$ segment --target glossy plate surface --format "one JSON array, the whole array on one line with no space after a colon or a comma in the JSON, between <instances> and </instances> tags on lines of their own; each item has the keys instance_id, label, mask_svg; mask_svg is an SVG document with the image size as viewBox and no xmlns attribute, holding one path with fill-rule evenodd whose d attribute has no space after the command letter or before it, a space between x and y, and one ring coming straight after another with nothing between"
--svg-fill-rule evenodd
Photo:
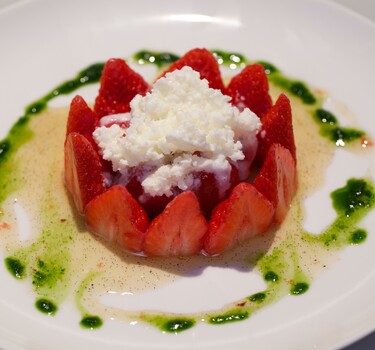
<instances>
[{"instance_id":1,"label":"glossy plate surface","mask_svg":"<svg viewBox=\"0 0 375 350\"><path fill-rule=\"evenodd\" d=\"M328 91L334 98L342 102L356 116L358 125L375 138L373 98L375 75L375 25L329 3L305 0L265 1L194 1L140 0L129 2L120 1L76 0L56 1L36 0L23 2L0 11L0 102L0 138L4 137L12 124L21 116L26 105L42 96L53 87L71 77L88 64L114 57L126 57L141 49L172 51L180 54L196 46L240 52L251 59L271 61L285 73ZM217 327L202 324L178 335L164 334L155 328L139 325L124 325L119 322L107 322L103 328L94 332L78 328L76 311L67 303L56 317L50 318L38 313L33 306L33 294L27 284L21 284L13 279L0 263L0 348L4 350L25 349L91 349L216 349L333 349L348 343L375 328L375 305L373 301L375 286L375 266L371 263L375 246L375 213L371 212L361 224L370 233L366 243L354 249L349 248L342 252L337 263L313 282L308 293L297 298L289 297L263 310L246 321ZM214 270L196 277L167 295L166 306L171 305L181 311L187 311L189 288L199 288L203 285L209 286L211 280L223 280L217 286L223 299L213 297L214 302L227 302L249 292L245 285L246 275ZM344 184L349 177L374 174L374 156L367 163L348 166L353 160L345 153L335 164L335 170L328 173L326 187L330 191ZM191 304L195 311L207 307L207 301L218 292L205 288L200 299L198 292ZM311 220L318 230L326 221L330 213L321 212ZM62 99L56 103L66 104L69 99Z\"/></svg>"}]
</instances>

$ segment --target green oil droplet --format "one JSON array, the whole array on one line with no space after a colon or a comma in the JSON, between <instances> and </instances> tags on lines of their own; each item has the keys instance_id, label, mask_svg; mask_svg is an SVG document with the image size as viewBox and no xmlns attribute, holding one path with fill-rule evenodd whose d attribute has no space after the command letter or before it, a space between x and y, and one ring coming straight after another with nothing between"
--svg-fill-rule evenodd
<instances>
[{"instance_id":1,"label":"green oil droplet","mask_svg":"<svg viewBox=\"0 0 375 350\"><path fill-rule=\"evenodd\" d=\"M176 55L172 53L166 52L159 52L146 50L142 50L140 51L139 51L133 55L133 59L137 61L140 64L153 64L160 68L161 67L165 65L171 64L180 58Z\"/></svg>"},{"instance_id":2,"label":"green oil droplet","mask_svg":"<svg viewBox=\"0 0 375 350\"><path fill-rule=\"evenodd\" d=\"M366 239L367 237L367 233L365 230L361 229L356 229L351 235L349 240L351 244L359 244L363 243Z\"/></svg>"},{"instance_id":3,"label":"green oil droplet","mask_svg":"<svg viewBox=\"0 0 375 350\"><path fill-rule=\"evenodd\" d=\"M23 263L19 260L15 258L11 257L7 257L5 260L5 264L7 269L15 278L20 279L24 278L25 276L25 267Z\"/></svg>"},{"instance_id":4,"label":"green oil droplet","mask_svg":"<svg viewBox=\"0 0 375 350\"><path fill-rule=\"evenodd\" d=\"M10 149L10 142L7 140L2 140L0 143L0 164L2 160L4 160L7 154L9 149Z\"/></svg>"},{"instance_id":5,"label":"green oil droplet","mask_svg":"<svg viewBox=\"0 0 375 350\"><path fill-rule=\"evenodd\" d=\"M40 299L36 301L35 305L37 309L41 312L50 315L55 315L58 309L56 305L51 301L47 299Z\"/></svg>"},{"instance_id":6,"label":"green oil droplet","mask_svg":"<svg viewBox=\"0 0 375 350\"><path fill-rule=\"evenodd\" d=\"M180 318L176 319L169 320L163 324L162 329L167 332L172 333L180 332L188 329L194 326L195 325L195 321L191 319Z\"/></svg>"},{"instance_id":7,"label":"green oil droplet","mask_svg":"<svg viewBox=\"0 0 375 350\"><path fill-rule=\"evenodd\" d=\"M82 318L81 322L80 320L80 324L83 328L92 329L96 329L100 328L103 324L103 322L101 318L97 316L90 315Z\"/></svg>"},{"instance_id":8,"label":"green oil droplet","mask_svg":"<svg viewBox=\"0 0 375 350\"><path fill-rule=\"evenodd\" d=\"M268 272L264 274L264 277L265 281L270 282L277 282L279 280L279 276L274 272L272 271L268 271Z\"/></svg>"},{"instance_id":9,"label":"green oil droplet","mask_svg":"<svg viewBox=\"0 0 375 350\"><path fill-rule=\"evenodd\" d=\"M228 52L221 50L212 50L211 52L219 64L222 65L228 66L232 68L236 68L247 63L247 61L245 57L241 54L233 52Z\"/></svg>"},{"instance_id":10,"label":"green oil droplet","mask_svg":"<svg viewBox=\"0 0 375 350\"><path fill-rule=\"evenodd\" d=\"M303 282L300 282L295 284L291 287L290 292L293 295L299 295L303 294L309 289L309 285L307 283Z\"/></svg>"},{"instance_id":11,"label":"green oil droplet","mask_svg":"<svg viewBox=\"0 0 375 350\"><path fill-rule=\"evenodd\" d=\"M263 302L266 298L266 294L262 292L261 292L254 294L249 297L249 300L253 302L259 303Z\"/></svg>"},{"instance_id":12,"label":"green oil droplet","mask_svg":"<svg viewBox=\"0 0 375 350\"><path fill-rule=\"evenodd\" d=\"M250 316L249 312L240 310L232 310L223 314L214 316L209 319L209 323L217 325L217 324L221 324L234 322L241 321L248 318Z\"/></svg>"},{"instance_id":13,"label":"green oil droplet","mask_svg":"<svg viewBox=\"0 0 375 350\"><path fill-rule=\"evenodd\" d=\"M279 72L275 72L276 74L269 75L269 80L276 85L281 87L285 89L297 97L305 104L311 105L316 103L317 99L309 89L303 82L299 81L292 80L283 76Z\"/></svg>"},{"instance_id":14,"label":"green oil droplet","mask_svg":"<svg viewBox=\"0 0 375 350\"><path fill-rule=\"evenodd\" d=\"M349 217L353 215L362 211L365 211L374 205L375 199L374 189L369 183L362 179L349 179L346 186L342 188L336 190L332 192L331 197L333 201L333 205L336 211L339 215L343 215Z\"/></svg>"},{"instance_id":15,"label":"green oil droplet","mask_svg":"<svg viewBox=\"0 0 375 350\"><path fill-rule=\"evenodd\" d=\"M313 112L313 119L318 123L320 127L320 131L321 135L327 138L338 146L345 146L345 144L359 139L366 134L362 131L357 129L344 127L340 127L337 119L335 115L329 111L324 109L318 108Z\"/></svg>"},{"instance_id":16,"label":"green oil droplet","mask_svg":"<svg viewBox=\"0 0 375 350\"><path fill-rule=\"evenodd\" d=\"M306 104L313 104L316 102L316 98L314 96L306 86L306 85L301 82L293 82L290 87L290 92L295 95L301 98L302 101Z\"/></svg>"},{"instance_id":17,"label":"green oil droplet","mask_svg":"<svg viewBox=\"0 0 375 350\"><path fill-rule=\"evenodd\" d=\"M322 132L322 134L330 139L334 142L339 146L343 146L347 143L357 140L364 136L365 134L364 132L356 129L351 128L335 127L333 128L325 128Z\"/></svg>"},{"instance_id":18,"label":"green oil droplet","mask_svg":"<svg viewBox=\"0 0 375 350\"><path fill-rule=\"evenodd\" d=\"M196 324L196 320L192 318L184 317L170 317L166 315L159 314L157 315L143 315L142 320L147 322L157 327L162 331L166 333L178 333L186 330L191 328Z\"/></svg>"},{"instance_id":19,"label":"green oil droplet","mask_svg":"<svg viewBox=\"0 0 375 350\"><path fill-rule=\"evenodd\" d=\"M27 115L30 114L37 114L46 109L47 105L47 101L44 100L44 98L33 103L27 107L25 111Z\"/></svg>"},{"instance_id":20,"label":"green oil droplet","mask_svg":"<svg viewBox=\"0 0 375 350\"><path fill-rule=\"evenodd\" d=\"M314 116L316 120L317 121L322 124L327 125L331 125L329 126L336 125L337 123L337 118L329 111L322 109L319 108L315 110Z\"/></svg>"}]
</instances>

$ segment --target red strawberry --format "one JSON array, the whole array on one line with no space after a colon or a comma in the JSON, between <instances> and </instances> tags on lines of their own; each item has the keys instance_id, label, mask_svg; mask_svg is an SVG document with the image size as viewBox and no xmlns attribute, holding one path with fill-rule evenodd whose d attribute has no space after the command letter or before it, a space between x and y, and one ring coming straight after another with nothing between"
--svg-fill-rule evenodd
<instances>
[{"instance_id":1,"label":"red strawberry","mask_svg":"<svg viewBox=\"0 0 375 350\"><path fill-rule=\"evenodd\" d=\"M214 89L219 89L224 91L224 87L219 66L215 58L211 52L206 49L195 48L189 51L178 60L173 63L162 75L163 77L168 72L180 69L185 66L189 66L194 70L200 73L201 79L205 79L209 81L209 86Z\"/></svg>"},{"instance_id":2,"label":"red strawberry","mask_svg":"<svg viewBox=\"0 0 375 350\"><path fill-rule=\"evenodd\" d=\"M262 167L253 184L255 188L271 201L275 208L275 219L276 223L281 223L285 217L289 209L292 200L297 190L297 175L296 164L289 150L278 144L273 144L269 150L268 154Z\"/></svg>"},{"instance_id":3,"label":"red strawberry","mask_svg":"<svg viewBox=\"0 0 375 350\"><path fill-rule=\"evenodd\" d=\"M153 196L149 196L145 195L144 199L142 201L138 201L147 212L150 217L150 218L154 218L161 214L169 202L171 202L175 196L169 196L169 197L165 195Z\"/></svg>"},{"instance_id":4,"label":"red strawberry","mask_svg":"<svg viewBox=\"0 0 375 350\"><path fill-rule=\"evenodd\" d=\"M124 187L120 185L115 185L102 194L93 199L86 207L85 211L86 221L91 230L100 237L117 244L121 247L129 251L136 253L140 253L143 249L144 235L149 223L147 215L143 208L140 206Z\"/></svg>"},{"instance_id":5,"label":"red strawberry","mask_svg":"<svg viewBox=\"0 0 375 350\"><path fill-rule=\"evenodd\" d=\"M67 138L65 145L65 174L64 172L66 186L72 195L76 206L79 212L83 213L84 209L88 202L100 194L105 191L104 180L102 174L102 166L98 155L90 142L83 135L76 133L70 133Z\"/></svg>"},{"instance_id":6,"label":"red strawberry","mask_svg":"<svg viewBox=\"0 0 375 350\"><path fill-rule=\"evenodd\" d=\"M257 116L261 118L265 115L272 105L272 101L269 92L268 80L262 65L257 64L247 66L238 74L232 78L226 90L226 94L232 98L232 104L242 111L246 107L253 111Z\"/></svg>"},{"instance_id":7,"label":"red strawberry","mask_svg":"<svg viewBox=\"0 0 375 350\"><path fill-rule=\"evenodd\" d=\"M295 144L292 120L292 114L290 102L287 96L282 93L279 97L275 104L263 118L262 121L262 128L258 135L258 140L259 142L257 154L257 159L261 164L266 157L270 148L274 143L278 143L289 150L295 161L296 159L296 148Z\"/></svg>"},{"instance_id":8,"label":"red strawberry","mask_svg":"<svg viewBox=\"0 0 375 350\"><path fill-rule=\"evenodd\" d=\"M136 174L131 177L129 181L126 185L126 187L129 192L140 204L146 211L150 218L154 218L161 213L169 202L174 198L173 196L167 197L166 195L156 196L152 196L145 194L144 190L139 179L140 174Z\"/></svg>"},{"instance_id":9,"label":"red strawberry","mask_svg":"<svg viewBox=\"0 0 375 350\"><path fill-rule=\"evenodd\" d=\"M67 130L66 137L73 132L78 133L86 137L86 139L90 141L95 151L98 152L99 148L92 135L96 127L99 126L99 119L95 112L90 109L85 101L81 96L78 95L74 97L71 103L68 117L67 126ZM111 172L112 167L110 163L100 157L101 162L103 167L103 171Z\"/></svg>"},{"instance_id":10,"label":"red strawberry","mask_svg":"<svg viewBox=\"0 0 375 350\"><path fill-rule=\"evenodd\" d=\"M195 194L199 202L202 214L209 218L214 207L230 193L234 186L239 183L238 169L232 166L229 182L228 189L224 191L220 188L220 184L217 180L215 174L203 171L194 173L195 181L199 181L199 185L190 190ZM142 176L141 171L132 176L126 184L126 188L131 194L142 206L147 212L150 218L154 218L161 213L170 201L182 192L178 187L174 187L172 196L161 195L157 196L151 196L145 193L139 179Z\"/></svg>"},{"instance_id":11,"label":"red strawberry","mask_svg":"<svg viewBox=\"0 0 375 350\"><path fill-rule=\"evenodd\" d=\"M161 214L153 220L146 233L144 250L147 255L154 256L187 256L199 253L202 248L202 240L207 231L208 224L203 216L200 212L200 207L197 198L191 191L186 191L177 196L169 203Z\"/></svg>"},{"instance_id":12,"label":"red strawberry","mask_svg":"<svg viewBox=\"0 0 375 350\"><path fill-rule=\"evenodd\" d=\"M197 173L197 177L199 177L200 181L200 186L194 191L200 204L201 210L204 215L208 218L210 217L213 209L220 201L226 198L231 191L239 182L239 177L238 170L232 165L232 170L230 176L228 189L224 193L220 188L220 183L218 182L214 173L208 173L204 171Z\"/></svg>"},{"instance_id":13,"label":"red strawberry","mask_svg":"<svg viewBox=\"0 0 375 350\"><path fill-rule=\"evenodd\" d=\"M210 255L217 255L231 248L253 236L264 232L270 227L274 213L274 207L255 187L250 184L244 182L237 185L233 190L229 198L219 204L214 210L209 225L208 233L205 240L204 247L205 252Z\"/></svg>"},{"instance_id":14,"label":"red strawberry","mask_svg":"<svg viewBox=\"0 0 375 350\"><path fill-rule=\"evenodd\" d=\"M98 118L95 112L92 111L85 101L80 95L75 96L70 105L69 115L68 116L66 138L70 133L75 132L85 136L93 145L95 149L97 147L92 135L95 129L98 125Z\"/></svg>"},{"instance_id":15,"label":"red strawberry","mask_svg":"<svg viewBox=\"0 0 375 350\"><path fill-rule=\"evenodd\" d=\"M201 212L207 217L209 217L213 208L220 202L219 184L217 181L214 173L208 173L204 171L200 171L196 176L200 179L200 186L194 191L200 204Z\"/></svg>"},{"instance_id":16,"label":"red strawberry","mask_svg":"<svg viewBox=\"0 0 375 350\"><path fill-rule=\"evenodd\" d=\"M141 75L132 70L123 59L110 59L105 64L100 82L100 87L99 94L96 99L94 109L99 118L108 115L128 112L130 109L129 102L138 94L145 95L150 88Z\"/></svg>"}]
</instances>

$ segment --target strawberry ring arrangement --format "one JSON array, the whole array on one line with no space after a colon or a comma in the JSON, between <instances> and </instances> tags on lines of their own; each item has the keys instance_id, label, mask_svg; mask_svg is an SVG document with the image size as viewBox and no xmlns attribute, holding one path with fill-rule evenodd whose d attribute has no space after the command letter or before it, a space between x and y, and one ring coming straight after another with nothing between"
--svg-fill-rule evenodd
<instances>
[{"instance_id":1,"label":"strawberry ring arrangement","mask_svg":"<svg viewBox=\"0 0 375 350\"><path fill-rule=\"evenodd\" d=\"M268 89L268 81L263 66L256 64L248 65L225 85L215 57L207 49L193 49L169 66L151 86L122 59L110 59L105 64L100 82L100 89L92 110L80 95L73 99L70 106L64 152L65 156L65 183L79 213L84 215L87 225L93 233L134 254L150 256L166 256L219 255L253 236L267 232L274 225L279 225L285 218L297 189L296 150L293 133L292 114L289 98L282 93L273 105Z\"/></svg>"}]
</instances>

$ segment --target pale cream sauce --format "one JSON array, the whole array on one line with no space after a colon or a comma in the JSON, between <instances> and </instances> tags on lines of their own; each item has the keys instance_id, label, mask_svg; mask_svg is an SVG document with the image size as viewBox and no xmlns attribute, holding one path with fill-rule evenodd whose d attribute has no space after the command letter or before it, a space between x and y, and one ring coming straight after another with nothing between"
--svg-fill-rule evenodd
<instances>
[{"instance_id":1,"label":"pale cream sauce","mask_svg":"<svg viewBox=\"0 0 375 350\"><path fill-rule=\"evenodd\" d=\"M36 136L16 154L20 162L24 186L3 204L4 215L0 220L9 223L10 229L2 229L2 243L6 251L13 252L19 247L28 246L46 226L46 220L50 220L52 226L57 225L71 234L71 265L70 295L74 295L74 291L80 290L82 281L91 273L95 273L77 302L82 309L101 316L121 318L128 313L119 310L109 309L98 302L98 296L109 291L133 293L157 288L162 285L173 281L187 274L194 269L203 266L229 266L241 264L245 267L261 253L280 244L288 236L300 236L303 216L301 214L303 200L322 184L323 175L332 158L334 149L328 140L320 136L318 127L312 118L310 108L291 96L298 163L299 190L287 217L279 228L262 236L256 237L241 246L219 257L207 257L201 256L185 258L149 258L133 256L97 238L86 229L83 218L78 216L65 188L63 180L63 150L68 109L50 109L32 120L30 126ZM331 254L321 249L307 251L305 246L301 245L299 249L304 270L313 275L331 258ZM12 208L15 199L27 211L31 226L31 238L25 242L19 242L17 224ZM271 95L275 101L281 90L271 86Z\"/></svg>"}]
</instances>

